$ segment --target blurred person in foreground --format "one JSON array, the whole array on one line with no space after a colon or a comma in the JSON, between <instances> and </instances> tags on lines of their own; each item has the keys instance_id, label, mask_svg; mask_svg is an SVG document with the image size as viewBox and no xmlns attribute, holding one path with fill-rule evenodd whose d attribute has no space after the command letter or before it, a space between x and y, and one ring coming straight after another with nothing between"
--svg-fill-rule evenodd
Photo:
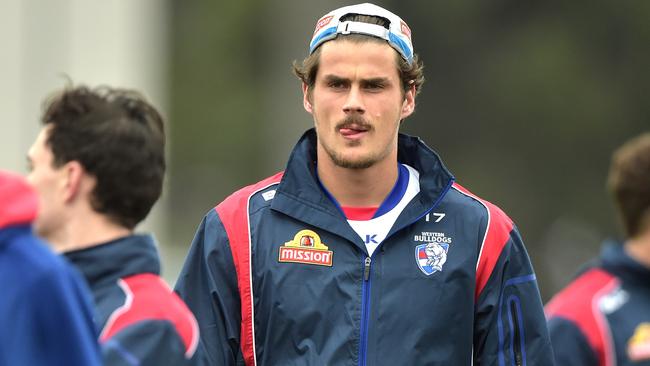
<instances>
[{"instance_id":1,"label":"blurred person in foreground","mask_svg":"<svg viewBox=\"0 0 650 366\"><path fill-rule=\"evenodd\" d=\"M202 328L201 356L211 365L437 365L552 364L550 344L535 276L517 229L503 211L460 186L435 153L418 138L399 134L400 123L414 112L416 96L423 82L422 64L413 52L410 27L396 15L373 4L360 4L334 10L318 20L309 48L309 57L293 66L302 83L304 109L313 116L315 128L307 130L292 151L285 171L236 192L206 214L196 234L176 288L195 313Z\"/></svg>"},{"instance_id":2,"label":"blurred person in foreground","mask_svg":"<svg viewBox=\"0 0 650 366\"><path fill-rule=\"evenodd\" d=\"M83 273L94 295L101 348L105 365L180 365L189 364L198 343L198 327L195 319L187 307L159 276L160 263L154 238L150 235L133 233L135 226L145 218L161 193L165 169L163 120L157 111L136 92L105 87L93 89L81 86L62 90L47 100L42 118L43 127L27 155L32 169L27 178L40 194L42 206L35 224L36 232L48 241Z\"/></svg>"},{"instance_id":3,"label":"blurred person in foreground","mask_svg":"<svg viewBox=\"0 0 650 366\"><path fill-rule=\"evenodd\" d=\"M621 241L606 241L599 257L587 265L573 281L553 298L546 306L549 328L557 365L581 366L586 365L650 366L650 133L646 133L627 142L613 154L607 182L608 189L616 205L625 233L625 239Z\"/></svg>"},{"instance_id":4,"label":"blurred person in foreground","mask_svg":"<svg viewBox=\"0 0 650 366\"><path fill-rule=\"evenodd\" d=\"M0 366L32 365L88 366L101 365L101 361L93 317L92 301L86 284L70 264L47 248L45 244L33 234L31 225L37 214L38 202L37 195L20 176L0 170L0 283L2 287L0 304Z\"/></svg>"}]
</instances>

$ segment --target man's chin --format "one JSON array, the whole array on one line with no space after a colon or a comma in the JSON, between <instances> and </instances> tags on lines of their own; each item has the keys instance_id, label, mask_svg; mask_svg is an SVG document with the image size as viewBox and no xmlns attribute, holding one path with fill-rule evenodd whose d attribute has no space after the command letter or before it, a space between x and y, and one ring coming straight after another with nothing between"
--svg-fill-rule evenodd
<instances>
[{"instance_id":1,"label":"man's chin","mask_svg":"<svg viewBox=\"0 0 650 366\"><path fill-rule=\"evenodd\" d=\"M376 163L376 159L371 158L367 157L342 157L333 157L334 164L340 167L348 169L364 169L368 168L372 166Z\"/></svg>"}]
</instances>

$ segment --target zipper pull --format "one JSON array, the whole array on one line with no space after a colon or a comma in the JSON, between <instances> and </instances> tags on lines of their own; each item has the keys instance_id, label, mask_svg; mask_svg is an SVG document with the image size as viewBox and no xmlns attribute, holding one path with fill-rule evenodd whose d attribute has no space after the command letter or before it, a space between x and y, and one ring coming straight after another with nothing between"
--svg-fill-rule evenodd
<instances>
[{"instance_id":1,"label":"zipper pull","mask_svg":"<svg viewBox=\"0 0 650 366\"><path fill-rule=\"evenodd\" d=\"M368 281L370 273L371 259L370 257L366 257L365 261L364 262L364 280L367 281Z\"/></svg>"}]
</instances>

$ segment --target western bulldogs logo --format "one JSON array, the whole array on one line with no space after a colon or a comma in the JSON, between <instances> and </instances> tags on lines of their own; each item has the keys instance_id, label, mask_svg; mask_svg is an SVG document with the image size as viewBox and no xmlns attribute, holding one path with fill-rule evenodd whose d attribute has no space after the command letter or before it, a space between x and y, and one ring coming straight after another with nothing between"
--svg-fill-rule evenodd
<instances>
[{"instance_id":1,"label":"western bulldogs logo","mask_svg":"<svg viewBox=\"0 0 650 366\"><path fill-rule=\"evenodd\" d=\"M416 262L421 271L427 276L441 270L447 259L447 255L449 244L443 243L429 242L431 243L422 244L415 247L415 254Z\"/></svg>"}]
</instances>

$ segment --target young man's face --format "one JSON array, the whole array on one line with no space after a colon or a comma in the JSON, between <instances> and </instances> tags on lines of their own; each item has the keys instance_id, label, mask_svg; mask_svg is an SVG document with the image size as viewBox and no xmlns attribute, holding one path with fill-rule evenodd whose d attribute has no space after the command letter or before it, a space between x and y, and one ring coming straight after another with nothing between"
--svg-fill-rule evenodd
<instances>
[{"instance_id":1,"label":"young man's face","mask_svg":"<svg viewBox=\"0 0 650 366\"><path fill-rule=\"evenodd\" d=\"M39 212L37 218L34 223L34 228L37 234L46 239L51 240L53 235L61 225L64 218L62 214L64 205L62 190L65 183L64 168L55 168L53 162L54 157L52 151L46 142L49 131L49 127L45 127L40 132L34 143L29 150L27 158L30 169L27 179L37 192L39 197Z\"/></svg>"},{"instance_id":2,"label":"young man's face","mask_svg":"<svg viewBox=\"0 0 650 366\"><path fill-rule=\"evenodd\" d=\"M414 89L403 93L397 67L396 51L386 43L372 42L355 43L347 40L336 40L327 42L321 45L320 64L314 87L310 93L303 84L304 102L305 109L313 115L318 138L319 159L330 159L337 166L355 169L366 168L388 159L396 159L397 137L400 120L410 115L414 108Z\"/></svg>"}]
</instances>

